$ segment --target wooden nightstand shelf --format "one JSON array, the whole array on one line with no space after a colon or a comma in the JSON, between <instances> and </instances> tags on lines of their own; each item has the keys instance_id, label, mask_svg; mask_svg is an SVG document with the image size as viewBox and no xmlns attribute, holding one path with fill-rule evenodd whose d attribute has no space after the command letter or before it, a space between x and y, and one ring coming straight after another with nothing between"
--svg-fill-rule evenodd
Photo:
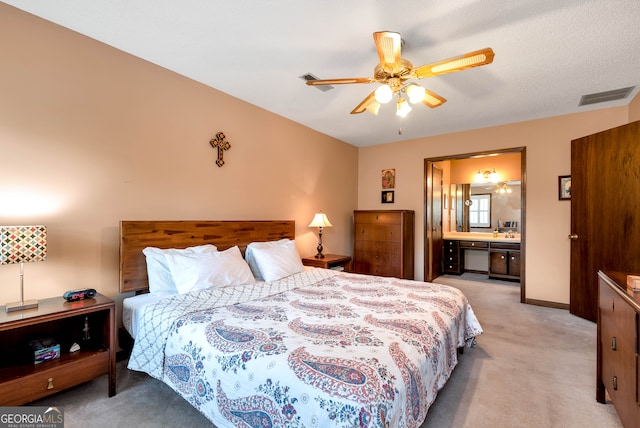
<instances>
[{"instance_id":1,"label":"wooden nightstand shelf","mask_svg":"<svg viewBox=\"0 0 640 428\"><path fill-rule=\"evenodd\" d=\"M302 259L303 266L308 266L321 268L328 269L339 267L343 267L345 271L351 271L351 257L347 256L330 254L325 254L323 258L307 257Z\"/></svg>"},{"instance_id":2,"label":"wooden nightstand shelf","mask_svg":"<svg viewBox=\"0 0 640 428\"><path fill-rule=\"evenodd\" d=\"M67 302L61 297L40 300L38 308L6 313L4 307L0 307L0 340L2 357L0 361L0 406L21 405L88 381L108 373L108 393L110 397L116 394L115 347L115 304L113 300L99 294L95 298L73 302ZM32 352L28 344L28 341L52 337L60 346L60 358L34 365ZM84 341L84 333L85 319L88 323L90 339ZM73 353L69 352L72 343L78 343L81 349Z\"/></svg>"}]
</instances>

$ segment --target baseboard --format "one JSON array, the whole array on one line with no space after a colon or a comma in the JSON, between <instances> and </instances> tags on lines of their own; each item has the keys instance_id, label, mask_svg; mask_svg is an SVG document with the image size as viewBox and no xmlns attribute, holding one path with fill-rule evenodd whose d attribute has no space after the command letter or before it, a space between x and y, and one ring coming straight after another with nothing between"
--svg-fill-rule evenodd
<instances>
[{"instance_id":1,"label":"baseboard","mask_svg":"<svg viewBox=\"0 0 640 428\"><path fill-rule=\"evenodd\" d=\"M539 306L554 308L559 309L564 309L569 310L570 307L569 304L564 304L560 303L541 300L533 299L527 299L529 298L525 299L525 303L528 304Z\"/></svg>"}]
</instances>

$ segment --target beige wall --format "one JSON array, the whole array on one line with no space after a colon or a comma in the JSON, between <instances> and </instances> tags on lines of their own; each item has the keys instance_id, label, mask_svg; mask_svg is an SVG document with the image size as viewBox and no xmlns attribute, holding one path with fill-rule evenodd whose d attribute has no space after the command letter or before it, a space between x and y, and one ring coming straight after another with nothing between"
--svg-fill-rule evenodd
<instances>
[{"instance_id":1,"label":"beige wall","mask_svg":"<svg viewBox=\"0 0 640 428\"><path fill-rule=\"evenodd\" d=\"M357 206L357 148L351 146L85 37L29 15L0 3L0 163L0 225L43 224L48 227L48 261L25 265L25 298L60 296L66 290L91 286L107 296L118 297L119 220L157 219L260 219L295 220L299 252L304 256L314 255L318 231L307 227L315 212L323 209L335 227L324 229L325 252L351 254L351 213ZM0 266L0 304L19 299L18 265ZM232 148L224 154L225 166L215 166L217 153L208 143L217 131L224 131Z\"/></svg>"},{"instance_id":2,"label":"beige wall","mask_svg":"<svg viewBox=\"0 0 640 428\"><path fill-rule=\"evenodd\" d=\"M416 212L415 274L418 279L424 279L424 159L429 158L526 146L526 298L561 303L569 303L569 276L570 248L567 236L570 232L570 202L558 200L558 175L570 175L570 143L573 139L627 123L629 117L627 107L619 107L487 128L359 149L358 196L358 209L410 209ZM380 204L380 171L387 168L396 168L395 204L391 206Z\"/></svg>"}]
</instances>

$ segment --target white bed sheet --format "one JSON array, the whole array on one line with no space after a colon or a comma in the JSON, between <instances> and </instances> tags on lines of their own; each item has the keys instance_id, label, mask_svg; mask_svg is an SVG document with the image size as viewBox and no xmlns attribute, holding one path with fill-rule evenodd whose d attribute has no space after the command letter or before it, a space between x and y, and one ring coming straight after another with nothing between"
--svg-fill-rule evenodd
<instances>
[{"instance_id":1,"label":"white bed sheet","mask_svg":"<svg viewBox=\"0 0 640 428\"><path fill-rule=\"evenodd\" d=\"M123 301L123 324L125 328L134 339L136 338L140 319L144 311L143 308L148 305L156 303L171 296L160 296L152 295L147 293L126 298Z\"/></svg>"}]
</instances>

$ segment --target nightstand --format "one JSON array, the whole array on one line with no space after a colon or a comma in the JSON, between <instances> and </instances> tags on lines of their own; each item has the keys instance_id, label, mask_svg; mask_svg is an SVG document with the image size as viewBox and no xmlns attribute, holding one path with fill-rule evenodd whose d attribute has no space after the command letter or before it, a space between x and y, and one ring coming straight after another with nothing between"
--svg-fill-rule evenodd
<instances>
[{"instance_id":1,"label":"nightstand","mask_svg":"<svg viewBox=\"0 0 640 428\"><path fill-rule=\"evenodd\" d=\"M0 307L0 338L2 358L0 364L0 406L12 406L24 404L96 378L108 373L108 396L114 396L116 391L115 346L115 304L113 300L98 294L93 298L69 303L60 297L39 300L37 308L7 313L4 307ZM60 357L34 365L34 353L29 346L29 341L52 337L60 346ZM70 348L73 343L80 344L80 350L71 353Z\"/></svg>"},{"instance_id":2,"label":"nightstand","mask_svg":"<svg viewBox=\"0 0 640 428\"><path fill-rule=\"evenodd\" d=\"M319 268L330 269L334 268L341 267L346 271L351 271L351 257L347 256L330 254L325 254L323 258L308 257L301 259L304 266L318 267Z\"/></svg>"}]
</instances>

